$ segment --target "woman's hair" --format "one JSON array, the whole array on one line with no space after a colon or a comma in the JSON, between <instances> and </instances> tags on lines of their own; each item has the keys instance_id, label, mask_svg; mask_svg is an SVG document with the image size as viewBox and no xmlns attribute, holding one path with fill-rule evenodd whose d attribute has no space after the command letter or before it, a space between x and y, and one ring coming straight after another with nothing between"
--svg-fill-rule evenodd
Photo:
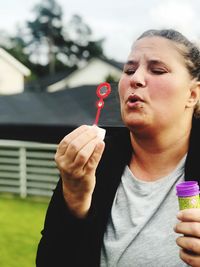
<instances>
[{"instance_id":1,"label":"woman's hair","mask_svg":"<svg viewBox=\"0 0 200 267\"><path fill-rule=\"evenodd\" d=\"M170 29L157 30L151 29L152 30L145 31L137 40L141 39L145 37L152 37L156 36L161 37L168 39L172 41L176 44L177 48L180 53L184 57L186 66L191 76L199 81L200 81L200 51L198 47L193 43L189 41L186 37L176 30ZM194 111L194 116L196 117L200 117L200 100L199 100L196 105Z\"/></svg>"}]
</instances>

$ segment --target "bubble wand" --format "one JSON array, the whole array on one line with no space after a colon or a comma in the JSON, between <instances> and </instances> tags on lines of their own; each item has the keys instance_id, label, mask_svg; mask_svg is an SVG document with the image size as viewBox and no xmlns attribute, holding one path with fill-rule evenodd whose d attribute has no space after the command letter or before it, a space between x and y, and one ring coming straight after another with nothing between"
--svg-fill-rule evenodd
<instances>
[{"instance_id":1,"label":"bubble wand","mask_svg":"<svg viewBox=\"0 0 200 267\"><path fill-rule=\"evenodd\" d=\"M100 114L101 111L104 106L104 102L103 99L107 97L109 96L107 95L109 95L111 91L111 87L109 83L105 82L103 83L101 83L97 88L96 93L99 98L99 99L96 103L97 110L94 125L97 125L99 120Z\"/></svg>"}]
</instances>

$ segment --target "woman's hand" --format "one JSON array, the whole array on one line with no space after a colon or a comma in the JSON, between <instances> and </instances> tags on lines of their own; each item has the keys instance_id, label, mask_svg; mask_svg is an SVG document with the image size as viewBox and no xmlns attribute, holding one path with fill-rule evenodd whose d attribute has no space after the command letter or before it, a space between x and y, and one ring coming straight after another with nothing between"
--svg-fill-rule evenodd
<instances>
[{"instance_id":1,"label":"woman's hand","mask_svg":"<svg viewBox=\"0 0 200 267\"><path fill-rule=\"evenodd\" d=\"M176 241L178 246L179 246L183 249L180 250L180 257L184 262L193 267L199 267L200 265L200 209L197 208L193 209L189 209L181 210L178 214L177 218L181 221L176 225L174 229L176 233L179 233L184 235L185 236L178 237Z\"/></svg>"},{"instance_id":2,"label":"woman's hand","mask_svg":"<svg viewBox=\"0 0 200 267\"><path fill-rule=\"evenodd\" d=\"M55 159L56 163L61 175L63 187L63 192L65 200L68 206L74 215L78 217L82 218L86 216L91 204L91 200L96 181L95 176L96 169L104 150L105 144L101 135L100 137L100 131L106 131L95 126L91 126L83 125L76 129L66 136L64 138L60 143L58 147L57 151L55 155Z\"/></svg>"}]
</instances>

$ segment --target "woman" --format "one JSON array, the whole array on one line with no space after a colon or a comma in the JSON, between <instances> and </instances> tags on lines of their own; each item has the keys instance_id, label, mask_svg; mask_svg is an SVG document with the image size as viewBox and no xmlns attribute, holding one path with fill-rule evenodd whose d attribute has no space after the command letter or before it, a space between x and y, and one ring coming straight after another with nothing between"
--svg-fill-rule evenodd
<instances>
[{"instance_id":1,"label":"woman","mask_svg":"<svg viewBox=\"0 0 200 267\"><path fill-rule=\"evenodd\" d=\"M200 181L200 173L195 149L200 148L197 116L200 109L200 51L181 34L173 30L149 30L141 35L133 45L119 83L119 94L122 118L126 127L124 133L109 138L103 142L98 133L100 128L83 125L65 137L59 145L55 157L56 162L60 172L61 178L54 193L47 212L42 238L38 247L37 260L37 266L156 266L200 266L200 209L185 210L178 213L177 197L175 193L175 185L179 182L185 180L195 180Z\"/></svg>"}]
</instances>

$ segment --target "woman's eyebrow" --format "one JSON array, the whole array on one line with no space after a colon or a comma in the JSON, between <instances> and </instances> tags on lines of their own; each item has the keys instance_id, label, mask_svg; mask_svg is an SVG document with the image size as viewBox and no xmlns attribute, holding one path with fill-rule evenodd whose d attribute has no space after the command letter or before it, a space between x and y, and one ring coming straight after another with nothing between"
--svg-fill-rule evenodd
<instances>
[{"instance_id":1,"label":"woman's eyebrow","mask_svg":"<svg viewBox=\"0 0 200 267\"><path fill-rule=\"evenodd\" d=\"M158 59L151 59L147 60L147 65L152 66L156 66L161 65L159 66L163 65L161 66L166 66L166 62L165 64L162 60ZM138 61L134 60L129 60L124 64L124 68L133 67L137 67L138 65Z\"/></svg>"},{"instance_id":2,"label":"woman's eyebrow","mask_svg":"<svg viewBox=\"0 0 200 267\"><path fill-rule=\"evenodd\" d=\"M127 60L129 61L125 62L124 67L135 66L139 63L138 62L134 60Z\"/></svg>"},{"instance_id":3,"label":"woman's eyebrow","mask_svg":"<svg viewBox=\"0 0 200 267\"><path fill-rule=\"evenodd\" d=\"M150 59L146 61L149 63L152 64L164 64L164 62L159 59ZM128 60L127 63L126 61L124 65L134 65L138 63L138 61L134 60Z\"/></svg>"},{"instance_id":4,"label":"woman's eyebrow","mask_svg":"<svg viewBox=\"0 0 200 267\"><path fill-rule=\"evenodd\" d=\"M138 62L134 60L128 60L127 63L126 61L124 65L134 65Z\"/></svg>"},{"instance_id":5,"label":"woman's eyebrow","mask_svg":"<svg viewBox=\"0 0 200 267\"><path fill-rule=\"evenodd\" d=\"M148 62L148 63L153 64L166 64L164 62L158 59L150 59Z\"/></svg>"}]
</instances>

